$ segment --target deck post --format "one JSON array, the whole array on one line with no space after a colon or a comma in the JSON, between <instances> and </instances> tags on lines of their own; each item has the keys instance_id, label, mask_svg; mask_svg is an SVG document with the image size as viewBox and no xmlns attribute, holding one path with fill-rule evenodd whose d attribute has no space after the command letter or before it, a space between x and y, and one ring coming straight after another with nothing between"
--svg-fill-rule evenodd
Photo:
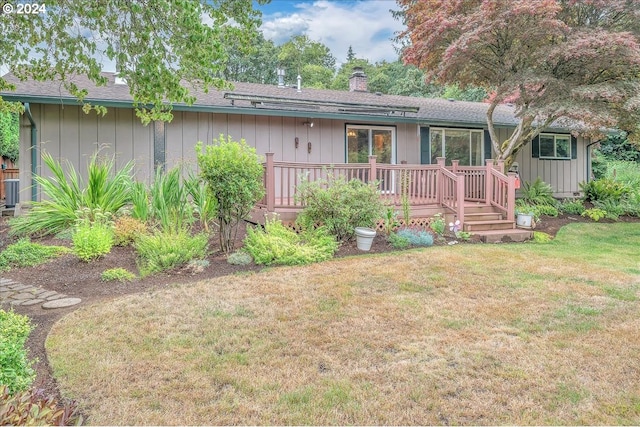
<instances>
[{"instance_id":1,"label":"deck post","mask_svg":"<svg viewBox=\"0 0 640 427\"><path fill-rule=\"evenodd\" d=\"M460 228L463 229L464 222L465 208L465 176L464 172L456 172L457 179L456 186L456 196L457 202L456 207L457 213L456 211L457 218L460 222Z\"/></svg>"},{"instance_id":2,"label":"deck post","mask_svg":"<svg viewBox=\"0 0 640 427\"><path fill-rule=\"evenodd\" d=\"M493 182L492 171L494 167L493 159L486 159L485 182L485 203L489 205L493 197Z\"/></svg>"},{"instance_id":3,"label":"deck post","mask_svg":"<svg viewBox=\"0 0 640 427\"><path fill-rule=\"evenodd\" d=\"M497 160L496 162L497 166L496 168L500 173L505 174L504 161L505 160Z\"/></svg>"},{"instance_id":4,"label":"deck post","mask_svg":"<svg viewBox=\"0 0 640 427\"><path fill-rule=\"evenodd\" d=\"M442 177L442 170L445 169L445 157L437 157L437 164L439 167L437 178L437 182L436 189L437 193L436 196L437 204L442 205L443 182L444 181Z\"/></svg>"},{"instance_id":5,"label":"deck post","mask_svg":"<svg viewBox=\"0 0 640 427\"><path fill-rule=\"evenodd\" d=\"M452 171L454 174L457 173L459 164L459 160L452 160Z\"/></svg>"},{"instance_id":6,"label":"deck post","mask_svg":"<svg viewBox=\"0 0 640 427\"><path fill-rule=\"evenodd\" d=\"M370 171L369 178L367 181L367 183L371 181L375 181L377 176L377 156L375 155L369 155L368 160L369 158L369 163Z\"/></svg>"},{"instance_id":7,"label":"deck post","mask_svg":"<svg viewBox=\"0 0 640 427\"><path fill-rule=\"evenodd\" d=\"M266 204L268 213L273 213L275 210L275 182L274 159L274 152L270 152L265 154L266 158L265 176L266 196Z\"/></svg>"},{"instance_id":8,"label":"deck post","mask_svg":"<svg viewBox=\"0 0 640 427\"><path fill-rule=\"evenodd\" d=\"M511 220L515 219L515 185L516 173L510 171L507 175L508 179L507 196L507 219Z\"/></svg>"}]
</instances>

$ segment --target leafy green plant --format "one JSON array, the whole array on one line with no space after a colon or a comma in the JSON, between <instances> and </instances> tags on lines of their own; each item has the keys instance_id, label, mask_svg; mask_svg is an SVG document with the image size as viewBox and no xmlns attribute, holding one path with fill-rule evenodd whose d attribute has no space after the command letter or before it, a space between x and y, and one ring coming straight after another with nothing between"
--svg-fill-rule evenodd
<instances>
[{"instance_id":1,"label":"leafy green plant","mask_svg":"<svg viewBox=\"0 0 640 427\"><path fill-rule=\"evenodd\" d=\"M217 210L216 214L219 228L220 249L227 254L233 251L240 222L247 217L258 200L264 196L263 169L260 159L253 147L248 146L243 139L239 142L232 140L231 136L225 137L221 134L214 144L205 146L200 141L196 147L198 162L201 171L201 176L207 184L212 196L216 202Z\"/></svg>"},{"instance_id":2,"label":"leafy green plant","mask_svg":"<svg viewBox=\"0 0 640 427\"><path fill-rule=\"evenodd\" d=\"M553 239L552 236L547 233L537 231L533 231L533 241L536 243L547 243L551 241Z\"/></svg>"},{"instance_id":3,"label":"leafy green plant","mask_svg":"<svg viewBox=\"0 0 640 427\"><path fill-rule=\"evenodd\" d=\"M132 210L131 214L133 218L145 223L149 220L150 214L150 208L149 193L147 188L144 183L136 181L132 184L131 193Z\"/></svg>"},{"instance_id":4,"label":"leafy green plant","mask_svg":"<svg viewBox=\"0 0 640 427\"><path fill-rule=\"evenodd\" d=\"M70 162L66 162L66 169L48 153L44 152L42 156L42 160L52 173L50 177L36 176L35 180L47 197L40 201L33 202L32 208L23 215L11 220L11 229L13 234L50 234L54 235L73 226L78 218L78 212L83 212L92 218L94 212L106 212L114 214L130 200L130 186L133 163L128 163L114 172L116 160L99 158L97 151L91 158L88 167L88 177L86 184L76 171Z\"/></svg>"},{"instance_id":5,"label":"leafy green plant","mask_svg":"<svg viewBox=\"0 0 640 427\"><path fill-rule=\"evenodd\" d=\"M263 265L279 264L284 265L300 265L323 261L332 258L338 247L338 243L325 227L312 228L304 230L298 234L284 226L281 221L267 219L264 228L248 228L244 243L247 251L253 258L256 264Z\"/></svg>"},{"instance_id":6,"label":"leafy green plant","mask_svg":"<svg viewBox=\"0 0 640 427\"><path fill-rule=\"evenodd\" d=\"M534 205L526 204L521 198L516 201L516 214L533 214L535 220L539 221L542 215L550 216L554 217L558 216L559 212L555 206L549 205Z\"/></svg>"},{"instance_id":7,"label":"leafy green plant","mask_svg":"<svg viewBox=\"0 0 640 427\"><path fill-rule=\"evenodd\" d=\"M444 234L445 228L445 221L444 217L440 214L438 213L433 216L430 222L430 227L438 236L442 236Z\"/></svg>"},{"instance_id":8,"label":"leafy green plant","mask_svg":"<svg viewBox=\"0 0 640 427\"><path fill-rule=\"evenodd\" d=\"M124 215L117 217L113 224L114 244L116 246L127 246L133 244L140 234L147 234L147 227L145 223L130 216Z\"/></svg>"},{"instance_id":9,"label":"leafy green plant","mask_svg":"<svg viewBox=\"0 0 640 427\"><path fill-rule=\"evenodd\" d=\"M117 281L122 283L136 279L136 275L127 270L123 268L114 268L112 269L108 269L102 272L101 276L101 280L106 281Z\"/></svg>"},{"instance_id":10,"label":"leafy green plant","mask_svg":"<svg viewBox=\"0 0 640 427\"><path fill-rule=\"evenodd\" d=\"M27 339L33 327L28 317L13 312L0 309L0 385L8 386L9 392L13 393L27 389L31 384L35 378L35 372L32 367L33 362L28 360L25 345Z\"/></svg>"},{"instance_id":11,"label":"leafy green plant","mask_svg":"<svg viewBox=\"0 0 640 427\"><path fill-rule=\"evenodd\" d=\"M411 244L408 238L400 236L397 233L393 232L388 235L388 241L394 249L405 249L411 246Z\"/></svg>"},{"instance_id":12,"label":"leafy green plant","mask_svg":"<svg viewBox=\"0 0 640 427\"><path fill-rule=\"evenodd\" d=\"M58 402L52 396L46 397L42 394L42 390L32 388L28 390L10 393L10 389L6 386L0 386L0 425L5 426L36 426L43 425L52 426L81 425L83 420L82 416L78 414L76 402Z\"/></svg>"},{"instance_id":13,"label":"leafy green plant","mask_svg":"<svg viewBox=\"0 0 640 427\"><path fill-rule=\"evenodd\" d=\"M607 214L607 212L601 209L597 208L592 208L585 210L581 215L581 216L590 218L591 219L596 222L603 218L605 218Z\"/></svg>"},{"instance_id":14,"label":"leafy green plant","mask_svg":"<svg viewBox=\"0 0 640 427\"><path fill-rule=\"evenodd\" d=\"M411 245L416 246L432 246L434 242L434 238L432 234L425 230L419 228L411 227L405 227L400 229L395 233L398 237L407 239Z\"/></svg>"},{"instance_id":15,"label":"leafy green plant","mask_svg":"<svg viewBox=\"0 0 640 427\"><path fill-rule=\"evenodd\" d=\"M602 200L593 202L594 207L602 210L606 212L605 218L613 220L618 220L620 216L626 213L625 207L621 202L617 202L611 199Z\"/></svg>"},{"instance_id":16,"label":"leafy green plant","mask_svg":"<svg viewBox=\"0 0 640 427\"><path fill-rule=\"evenodd\" d=\"M553 195L553 190L551 186L543 181L539 176L536 180L531 183L529 182L524 182L521 191L521 198L523 202L529 205L544 205L555 206L557 202Z\"/></svg>"},{"instance_id":17,"label":"leafy green plant","mask_svg":"<svg viewBox=\"0 0 640 427\"><path fill-rule=\"evenodd\" d=\"M150 219L157 221L161 228L165 230L175 231L186 228L193 221L193 211L191 205L188 201L188 191L182 182L180 169L175 167L164 173L162 168L157 168L155 178L149 190L150 200Z\"/></svg>"},{"instance_id":18,"label":"leafy green plant","mask_svg":"<svg viewBox=\"0 0 640 427\"><path fill-rule=\"evenodd\" d=\"M585 211L584 203L580 200L564 199L558 207L558 210L563 213L569 214L580 215Z\"/></svg>"},{"instance_id":19,"label":"leafy green plant","mask_svg":"<svg viewBox=\"0 0 640 427\"><path fill-rule=\"evenodd\" d=\"M209 227L216 215L217 209L217 201L213 196L206 183L190 172L189 176L184 182L185 187L193 202L195 212L198 216L200 223L206 232L209 232Z\"/></svg>"},{"instance_id":20,"label":"leafy green plant","mask_svg":"<svg viewBox=\"0 0 640 427\"><path fill-rule=\"evenodd\" d=\"M394 229L400 225L397 219L397 213L393 207L387 205L384 215L384 232L388 237L392 233Z\"/></svg>"},{"instance_id":21,"label":"leafy green plant","mask_svg":"<svg viewBox=\"0 0 640 427\"><path fill-rule=\"evenodd\" d=\"M60 246L47 246L37 243L33 243L27 238L23 238L12 244L7 246L0 254L0 271L7 271L12 268L18 268L38 265L48 261L61 255L69 252L68 248Z\"/></svg>"},{"instance_id":22,"label":"leafy green plant","mask_svg":"<svg viewBox=\"0 0 640 427\"><path fill-rule=\"evenodd\" d=\"M456 238L461 240L463 241L467 241L471 239L472 233L471 232L463 231L457 231L455 234Z\"/></svg>"},{"instance_id":23,"label":"leafy green plant","mask_svg":"<svg viewBox=\"0 0 640 427\"><path fill-rule=\"evenodd\" d=\"M400 175L401 193L401 202L403 215L404 225L407 226L409 225L410 215L410 210L409 189L411 180L409 170L402 170Z\"/></svg>"},{"instance_id":24,"label":"leafy green plant","mask_svg":"<svg viewBox=\"0 0 640 427\"><path fill-rule=\"evenodd\" d=\"M252 263L253 259L249 253L243 250L234 252L228 255L227 260L228 263L234 265L248 265Z\"/></svg>"},{"instance_id":25,"label":"leafy green plant","mask_svg":"<svg viewBox=\"0 0 640 427\"><path fill-rule=\"evenodd\" d=\"M346 241L353 238L356 227L374 227L376 221L383 217L385 206L378 193L377 183L365 183L356 179L348 181L342 176L335 177L330 175L328 179L311 182L305 180L298 187L299 198L305 207L298 217L298 221L305 228L310 228L317 224L321 224L325 226L330 234L334 235L339 241Z\"/></svg>"},{"instance_id":26,"label":"leafy green plant","mask_svg":"<svg viewBox=\"0 0 640 427\"><path fill-rule=\"evenodd\" d=\"M139 257L138 263L141 276L146 276L158 272L175 268L183 265L194 259L202 259L206 257L208 244L208 236L205 232L192 236L186 230L180 229L177 230L158 230L152 234L140 235L134 244L136 250Z\"/></svg>"},{"instance_id":27,"label":"leafy green plant","mask_svg":"<svg viewBox=\"0 0 640 427\"><path fill-rule=\"evenodd\" d=\"M109 214L101 214L103 215L94 214L94 222L87 217L79 219L72 237L73 245L73 251L82 261L89 262L98 258L110 252L114 242L114 237L111 219Z\"/></svg>"},{"instance_id":28,"label":"leafy green plant","mask_svg":"<svg viewBox=\"0 0 640 427\"><path fill-rule=\"evenodd\" d=\"M4 157L14 162L19 158L19 131L20 127L19 118L17 114L1 111L0 112L0 157Z\"/></svg>"},{"instance_id":29,"label":"leafy green plant","mask_svg":"<svg viewBox=\"0 0 640 427\"><path fill-rule=\"evenodd\" d=\"M579 185L584 194L584 200L593 202L607 200L612 200L619 203L623 198L625 196L629 194L630 190L626 185L611 178L602 178L600 179L580 183Z\"/></svg>"}]
</instances>

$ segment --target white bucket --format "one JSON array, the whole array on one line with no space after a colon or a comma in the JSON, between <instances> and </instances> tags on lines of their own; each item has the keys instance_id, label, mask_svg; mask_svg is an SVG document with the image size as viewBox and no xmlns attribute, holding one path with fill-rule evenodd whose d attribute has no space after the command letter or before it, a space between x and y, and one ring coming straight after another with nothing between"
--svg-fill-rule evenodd
<instances>
[{"instance_id":1,"label":"white bucket","mask_svg":"<svg viewBox=\"0 0 640 427\"><path fill-rule=\"evenodd\" d=\"M525 214L519 213L518 215L517 213L516 224L517 226L523 228L532 228L532 226L533 214Z\"/></svg>"},{"instance_id":2,"label":"white bucket","mask_svg":"<svg viewBox=\"0 0 640 427\"><path fill-rule=\"evenodd\" d=\"M364 251L369 251L371 247L373 240L376 235L376 231L370 228L364 227L356 227L355 231L357 242L357 248Z\"/></svg>"}]
</instances>

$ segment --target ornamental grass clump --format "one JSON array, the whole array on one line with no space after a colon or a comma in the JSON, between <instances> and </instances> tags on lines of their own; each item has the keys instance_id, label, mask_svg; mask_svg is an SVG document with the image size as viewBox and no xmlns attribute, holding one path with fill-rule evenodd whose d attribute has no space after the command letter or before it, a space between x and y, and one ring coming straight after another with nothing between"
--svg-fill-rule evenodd
<instances>
[{"instance_id":1,"label":"ornamental grass clump","mask_svg":"<svg viewBox=\"0 0 640 427\"><path fill-rule=\"evenodd\" d=\"M204 233L200 233L192 236L187 230L158 230L152 234L144 235L140 235L134 244L134 247L139 257L138 261L140 274L143 277L162 271L179 267L186 264L190 261L198 259L203 259L207 256L208 240L208 234Z\"/></svg>"},{"instance_id":2,"label":"ornamental grass clump","mask_svg":"<svg viewBox=\"0 0 640 427\"><path fill-rule=\"evenodd\" d=\"M261 265L270 265L274 264L285 265L300 265L323 261L331 259L338 247L338 243L333 236L329 234L325 227L305 229L299 234L287 228L278 220L267 220L263 229L258 227L254 228L248 228L244 243L246 251L253 257L255 263Z\"/></svg>"}]
</instances>

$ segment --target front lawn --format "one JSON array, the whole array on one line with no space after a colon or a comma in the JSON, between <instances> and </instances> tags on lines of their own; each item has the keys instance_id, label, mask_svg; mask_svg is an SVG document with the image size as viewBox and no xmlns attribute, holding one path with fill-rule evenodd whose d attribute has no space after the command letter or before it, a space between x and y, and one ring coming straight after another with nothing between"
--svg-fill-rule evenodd
<instances>
[{"instance_id":1,"label":"front lawn","mask_svg":"<svg viewBox=\"0 0 640 427\"><path fill-rule=\"evenodd\" d=\"M77 399L91 424L187 424L192 425L249 424L637 424L640 419L640 363L640 226L636 224L573 224L564 228L550 244L440 246L394 254L338 259L305 267L274 268L260 273L231 276L123 298L83 308L67 316L53 327L46 346L62 394Z\"/></svg>"}]
</instances>

